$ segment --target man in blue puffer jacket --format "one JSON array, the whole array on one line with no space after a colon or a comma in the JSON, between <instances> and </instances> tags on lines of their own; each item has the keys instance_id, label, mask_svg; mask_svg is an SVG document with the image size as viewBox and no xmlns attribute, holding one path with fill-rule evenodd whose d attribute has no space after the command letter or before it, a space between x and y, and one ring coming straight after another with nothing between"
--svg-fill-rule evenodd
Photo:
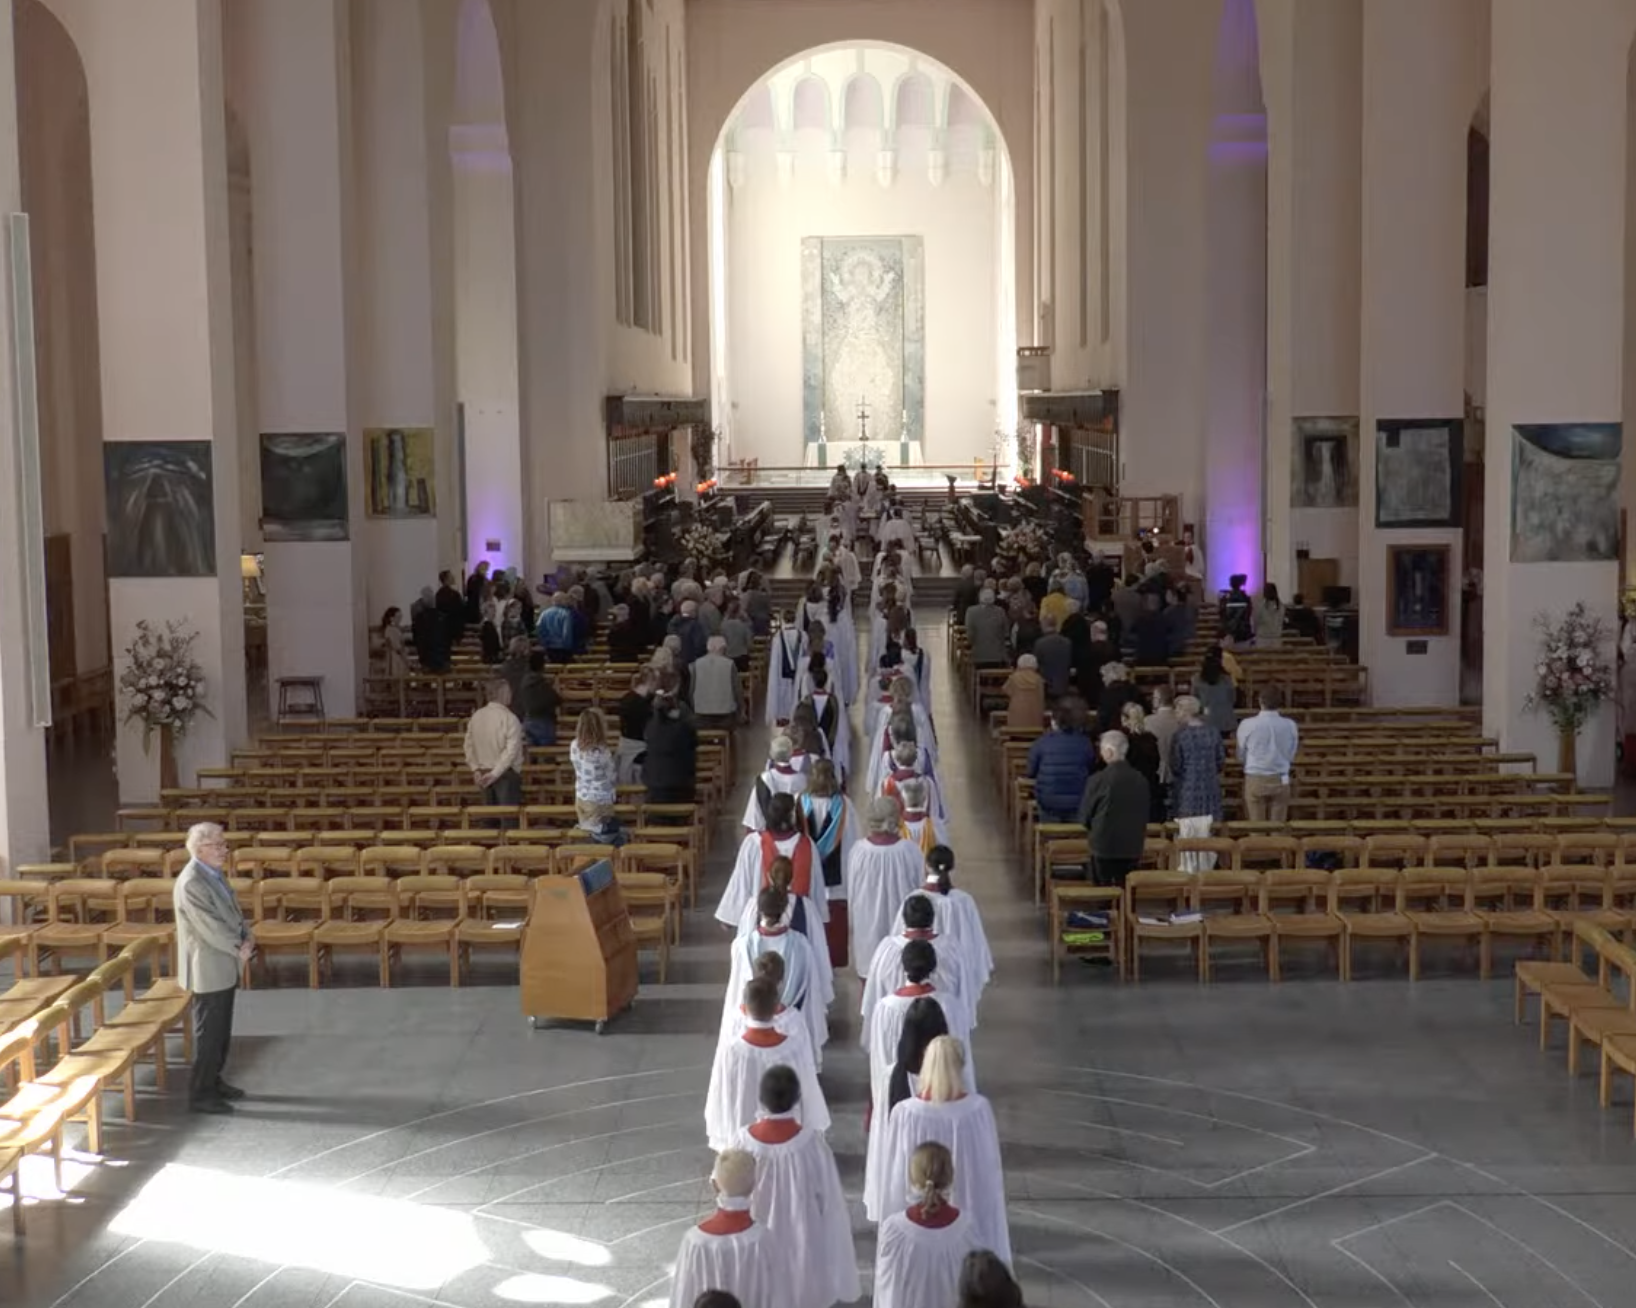
<instances>
[{"instance_id":1,"label":"man in blue puffer jacket","mask_svg":"<svg viewBox=\"0 0 1636 1308\"><path fill-rule=\"evenodd\" d=\"M1083 700L1070 696L1059 702L1054 715L1055 723L1053 729L1035 741L1028 754L1027 775L1035 781L1035 798L1040 822L1063 823L1075 822L1096 755L1095 744L1085 731L1086 710Z\"/></svg>"}]
</instances>

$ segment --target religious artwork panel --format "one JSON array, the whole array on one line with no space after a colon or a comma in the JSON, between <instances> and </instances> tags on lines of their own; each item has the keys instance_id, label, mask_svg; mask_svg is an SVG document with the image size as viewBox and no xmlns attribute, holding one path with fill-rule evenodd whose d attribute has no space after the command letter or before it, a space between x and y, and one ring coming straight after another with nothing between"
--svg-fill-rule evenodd
<instances>
[{"instance_id":1,"label":"religious artwork panel","mask_svg":"<svg viewBox=\"0 0 1636 1308\"><path fill-rule=\"evenodd\" d=\"M1463 425L1462 419L1383 420L1377 423L1375 524L1379 528L1451 527L1460 525Z\"/></svg>"},{"instance_id":2,"label":"religious artwork panel","mask_svg":"<svg viewBox=\"0 0 1636 1308\"><path fill-rule=\"evenodd\" d=\"M212 450L209 441L134 441L103 444L107 519L106 568L108 577L172 578L214 576L216 569Z\"/></svg>"},{"instance_id":3,"label":"religious artwork panel","mask_svg":"<svg viewBox=\"0 0 1636 1308\"><path fill-rule=\"evenodd\" d=\"M1308 417L1295 419L1291 466L1291 506L1297 508L1352 508L1358 505L1358 460L1359 420L1354 417Z\"/></svg>"},{"instance_id":4,"label":"religious artwork panel","mask_svg":"<svg viewBox=\"0 0 1636 1308\"><path fill-rule=\"evenodd\" d=\"M272 542L309 541L346 541L349 537L345 436L338 433L281 433L261 435L262 530L265 540Z\"/></svg>"},{"instance_id":5,"label":"religious artwork panel","mask_svg":"<svg viewBox=\"0 0 1636 1308\"><path fill-rule=\"evenodd\" d=\"M365 431L369 478L367 502L368 515L376 517L409 518L434 516L436 512L435 490L434 433L431 428L372 428Z\"/></svg>"},{"instance_id":6,"label":"religious artwork panel","mask_svg":"<svg viewBox=\"0 0 1636 1308\"><path fill-rule=\"evenodd\" d=\"M1450 632L1449 578L1451 551L1448 545L1405 545L1388 547L1388 635L1410 637L1445 636Z\"/></svg>"},{"instance_id":7,"label":"religious artwork panel","mask_svg":"<svg viewBox=\"0 0 1636 1308\"><path fill-rule=\"evenodd\" d=\"M1619 494L1622 427L1617 423L1521 424L1513 426L1511 477L1512 497L1510 560L1517 563L1607 561L1617 559L1619 543Z\"/></svg>"},{"instance_id":8,"label":"religious artwork panel","mask_svg":"<svg viewBox=\"0 0 1636 1308\"><path fill-rule=\"evenodd\" d=\"M924 434L924 253L922 237L909 237L803 238L802 251L804 440L807 451L820 444L843 446L867 443L918 445ZM840 462L844 449L831 462Z\"/></svg>"}]
</instances>

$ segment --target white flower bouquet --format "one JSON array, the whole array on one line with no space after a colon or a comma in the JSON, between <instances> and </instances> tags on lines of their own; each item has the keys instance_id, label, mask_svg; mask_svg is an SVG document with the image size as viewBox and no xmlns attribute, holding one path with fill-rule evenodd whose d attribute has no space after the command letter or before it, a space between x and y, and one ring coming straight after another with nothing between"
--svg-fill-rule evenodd
<instances>
[{"instance_id":1,"label":"white flower bouquet","mask_svg":"<svg viewBox=\"0 0 1636 1308\"><path fill-rule=\"evenodd\" d=\"M186 631L179 622L167 622L162 633L147 621L138 622L136 636L124 652L125 665L117 682L125 706L124 721L138 721L143 728L144 748L149 746L153 731L168 728L178 740L185 735L196 714L212 716L203 701L204 672L191 652L199 634Z\"/></svg>"},{"instance_id":2,"label":"white flower bouquet","mask_svg":"<svg viewBox=\"0 0 1636 1308\"><path fill-rule=\"evenodd\" d=\"M722 561L723 555L716 532L706 524L695 522L682 533L679 543L684 556L705 564L712 565Z\"/></svg>"},{"instance_id":3,"label":"white flower bouquet","mask_svg":"<svg viewBox=\"0 0 1636 1308\"><path fill-rule=\"evenodd\" d=\"M1021 564L1036 562L1043 563L1051 556L1051 542L1043 529L1036 523L1026 522L1014 527L1003 535L999 543L999 552Z\"/></svg>"},{"instance_id":4,"label":"white flower bouquet","mask_svg":"<svg viewBox=\"0 0 1636 1308\"><path fill-rule=\"evenodd\" d=\"M1542 636L1535 666L1535 688L1524 703L1527 710L1547 712L1560 734L1575 735L1603 701L1613 696L1613 670L1603 651L1611 636L1600 618L1590 613L1583 601L1576 603L1556 625L1543 613L1534 621Z\"/></svg>"}]
</instances>

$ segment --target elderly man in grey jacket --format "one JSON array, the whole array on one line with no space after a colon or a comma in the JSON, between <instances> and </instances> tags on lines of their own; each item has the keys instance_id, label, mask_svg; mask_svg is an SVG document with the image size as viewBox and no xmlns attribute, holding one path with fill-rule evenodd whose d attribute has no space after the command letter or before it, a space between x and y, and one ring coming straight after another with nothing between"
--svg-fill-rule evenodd
<instances>
[{"instance_id":1,"label":"elderly man in grey jacket","mask_svg":"<svg viewBox=\"0 0 1636 1308\"><path fill-rule=\"evenodd\" d=\"M232 1112L231 1101L243 1098L243 1092L222 1079L231 1039L235 995L242 967L255 948L225 871L231 853L220 825L201 822L188 830L186 844L190 858L176 881L174 896L180 985L192 992L195 1046L190 1088L190 1108L197 1113L224 1114Z\"/></svg>"}]
</instances>

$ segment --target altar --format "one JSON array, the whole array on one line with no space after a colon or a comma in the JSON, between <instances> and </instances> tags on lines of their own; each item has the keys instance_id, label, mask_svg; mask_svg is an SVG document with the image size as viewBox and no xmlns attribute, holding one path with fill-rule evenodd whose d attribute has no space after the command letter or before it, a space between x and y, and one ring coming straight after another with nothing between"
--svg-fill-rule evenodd
<instances>
[{"instance_id":1,"label":"altar","mask_svg":"<svg viewBox=\"0 0 1636 1308\"><path fill-rule=\"evenodd\" d=\"M854 416L858 427L851 440L829 440L827 416L820 413L817 439L806 443L803 467L828 470L843 467L855 472L861 468L913 468L924 464L922 441L912 433L908 412L903 412L897 439L881 439L870 431L871 410L866 397L859 397Z\"/></svg>"}]
</instances>

